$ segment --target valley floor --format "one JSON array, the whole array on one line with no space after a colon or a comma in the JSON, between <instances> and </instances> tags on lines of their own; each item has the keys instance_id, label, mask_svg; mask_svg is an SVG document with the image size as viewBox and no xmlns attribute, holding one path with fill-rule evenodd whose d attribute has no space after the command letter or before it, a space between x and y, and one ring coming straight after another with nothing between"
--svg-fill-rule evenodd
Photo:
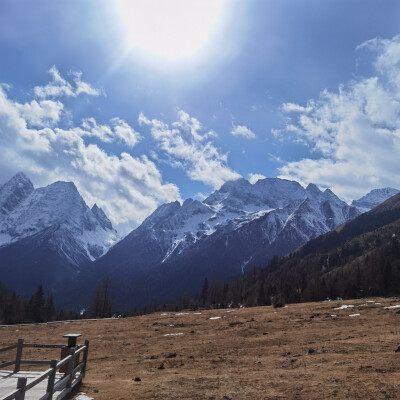
<instances>
[{"instance_id":1,"label":"valley floor","mask_svg":"<svg viewBox=\"0 0 400 400\"><path fill-rule=\"evenodd\" d=\"M400 308L383 309L388 306L400 305L400 299L391 298L385 299L375 298L350 301L335 301L289 305L285 308L264 307L175 313L158 313L134 318L42 325L0 328L0 347L15 343L18 338L24 338L25 342L48 343L64 343L62 335L66 333L82 333L84 339L90 339L88 369L81 390L96 400L166 399L233 399L399 399L400 365L400 352L395 352L400 343ZM355 306L335 310L344 305ZM40 354L45 358L47 349Z\"/></svg>"}]
</instances>

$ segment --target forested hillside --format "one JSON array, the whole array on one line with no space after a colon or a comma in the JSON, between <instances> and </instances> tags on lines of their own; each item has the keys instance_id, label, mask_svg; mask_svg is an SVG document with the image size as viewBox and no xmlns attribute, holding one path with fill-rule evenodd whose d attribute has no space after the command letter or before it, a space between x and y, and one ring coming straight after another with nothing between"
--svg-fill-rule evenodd
<instances>
[{"instance_id":1,"label":"forested hillside","mask_svg":"<svg viewBox=\"0 0 400 400\"><path fill-rule=\"evenodd\" d=\"M272 304L278 305L287 302L319 301L328 298L355 298L367 296L383 296L400 294L400 195L396 195L371 211L362 215L331 232L313 239L295 251L282 258L274 257L267 266L255 268L247 274L225 285L215 282L203 286L203 291L193 303L203 305L214 305L243 304L249 306ZM188 302L182 299L183 304Z\"/></svg>"}]
</instances>

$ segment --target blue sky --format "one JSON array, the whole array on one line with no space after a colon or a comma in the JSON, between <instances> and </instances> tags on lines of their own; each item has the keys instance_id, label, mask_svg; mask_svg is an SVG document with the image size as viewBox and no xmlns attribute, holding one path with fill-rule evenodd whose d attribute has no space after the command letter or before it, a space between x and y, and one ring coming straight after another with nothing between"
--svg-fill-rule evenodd
<instances>
[{"instance_id":1,"label":"blue sky","mask_svg":"<svg viewBox=\"0 0 400 400\"><path fill-rule=\"evenodd\" d=\"M59 180L73 180L89 205L97 202L123 231L134 227L161 203L190 197L202 199L228 179L278 176L330 188L346 200L357 198L374 188L390 186L399 188L400 112L400 5L399 1L293 0L202 1L179 0L149 1L55 1L0 0L0 151L0 183L22 169L38 187Z\"/></svg>"}]
</instances>

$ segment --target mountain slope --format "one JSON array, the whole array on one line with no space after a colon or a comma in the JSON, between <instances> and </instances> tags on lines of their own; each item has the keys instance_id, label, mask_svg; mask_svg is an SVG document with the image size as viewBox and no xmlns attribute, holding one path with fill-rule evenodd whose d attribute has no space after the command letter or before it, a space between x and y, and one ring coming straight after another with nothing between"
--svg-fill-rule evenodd
<instances>
[{"instance_id":1,"label":"mountain slope","mask_svg":"<svg viewBox=\"0 0 400 400\"><path fill-rule=\"evenodd\" d=\"M296 301L310 301L336 297L351 298L369 296L400 294L400 194L397 194L372 210L355 218L332 231L308 242L293 252L278 260L274 259L267 267L259 269L237 281L232 283L242 294L241 301L248 304L258 305L267 304L272 296L291 302Z\"/></svg>"}]
</instances>

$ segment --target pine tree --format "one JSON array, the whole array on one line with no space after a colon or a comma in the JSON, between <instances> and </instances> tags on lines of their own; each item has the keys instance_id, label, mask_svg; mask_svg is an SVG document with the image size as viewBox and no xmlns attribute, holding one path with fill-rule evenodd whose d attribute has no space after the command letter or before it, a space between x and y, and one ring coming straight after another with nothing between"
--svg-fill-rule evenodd
<instances>
[{"instance_id":1,"label":"pine tree","mask_svg":"<svg viewBox=\"0 0 400 400\"><path fill-rule=\"evenodd\" d=\"M49 321L54 321L56 318L56 311L54 306L52 293L49 293L46 299L44 310L45 318L46 322Z\"/></svg>"},{"instance_id":2,"label":"pine tree","mask_svg":"<svg viewBox=\"0 0 400 400\"><path fill-rule=\"evenodd\" d=\"M36 292L31 298L29 302L28 309L29 307L28 314L28 318L30 318L33 322L40 323L45 321L45 301L44 296L43 289L42 285L39 285L37 290Z\"/></svg>"},{"instance_id":3,"label":"pine tree","mask_svg":"<svg viewBox=\"0 0 400 400\"><path fill-rule=\"evenodd\" d=\"M209 279L205 278L203 284L200 297L200 304L204 307L206 307L208 302L209 291L208 284L208 280Z\"/></svg>"},{"instance_id":4,"label":"pine tree","mask_svg":"<svg viewBox=\"0 0 400 400\"><path fill-rule=\"evenodd\" d=\"M111 317L113 309L112 288L112 284L111 280L107 274L100 283L99 281L95 289L92 301L92 308L94 317L98 318L102 318Z\"/></svg>"}]
</instances>

